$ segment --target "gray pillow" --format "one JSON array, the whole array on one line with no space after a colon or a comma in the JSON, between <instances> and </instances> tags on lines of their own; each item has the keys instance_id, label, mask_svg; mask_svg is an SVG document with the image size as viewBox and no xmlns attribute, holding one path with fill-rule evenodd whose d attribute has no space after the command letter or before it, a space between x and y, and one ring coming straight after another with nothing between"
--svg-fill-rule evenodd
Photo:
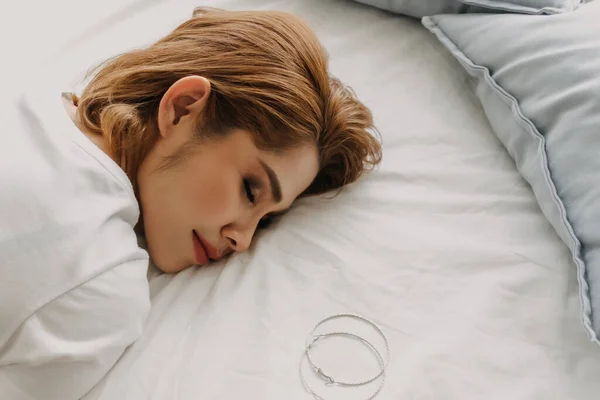
<instances>
[{"instance_id":1,"label":"gray pillow","mask_svg":"<svg viewBox=\"0 0 600 400\"><path fill-rule=\"evenodd\" d=\"M490 12L509 12L529 14L554 14L572 11L580 4L581 0L356 0L359 2L397 13L419 18L436 14L459 13Z\"/></svg>"},{"instance_id":2,"label":"gray pillow","mask_svg":"<svg viewBox=\"0 0 600 400\"><path fill-rule=\"evenodd\" d=\"M577 267L584 325L591 338L597 343L600 336L600 0L581 5L575 12L548 16L472 14L466 15L441 15L424 18L423 23L442 42L477 81L477 93L494 130L513 158L520 172L532 187L542 211L571 251Z\"/></svg>"}]
</instances>

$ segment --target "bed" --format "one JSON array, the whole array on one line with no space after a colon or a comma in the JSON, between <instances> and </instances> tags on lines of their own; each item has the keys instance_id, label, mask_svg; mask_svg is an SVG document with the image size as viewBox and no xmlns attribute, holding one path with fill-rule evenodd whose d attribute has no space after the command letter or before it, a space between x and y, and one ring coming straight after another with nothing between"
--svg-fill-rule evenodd
<instances>
[{"instance_id":1,"label":"bed","mask_svg":"<svg viewBox=\"0 0 600 400\"><path fill-rule=\"evenodd\" d=\"M40 51L34 55L69 89L81 89L81 75L93 64L121 51L150 43L190 16L194 6L203 5L228 9L276 9L289 11L308 19L330 53L332 72L349 85L372 110L385 147L382 166L335 197L325 196L300 200L289 214L263 233L250 250L208 267L192 268L173 276L149 270L152 308L144 333L84 400L143 399L309 399L298 374L306 336L320 319L336 313L355 313L373 320L387 333L391 349L391 361L379 399L579 399L596 399L600 391L600 349L590 342L582 327L575 269L568 250L542 214L531 190L491 129L473 89L473 82L450 54L417 20L401 17L347 0L219 0L209 1L113 0L92 4L62 0L32 15L24 8L15 14L38 25ZM375 367L368 354L351 342L339 339L320 354L323 365L358 378ZM327 399L365 399L372 388L353 390L327 387L314 383ZM13 45L12 51L32 62L35 56ZM50 21L43 15L51 10L58 17Z\"/></svg>"}]
</instances>

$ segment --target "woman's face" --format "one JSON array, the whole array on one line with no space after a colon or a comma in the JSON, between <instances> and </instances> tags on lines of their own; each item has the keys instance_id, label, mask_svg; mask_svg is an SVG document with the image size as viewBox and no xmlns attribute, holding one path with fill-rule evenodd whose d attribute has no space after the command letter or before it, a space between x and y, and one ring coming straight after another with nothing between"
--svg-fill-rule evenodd
<instances>
[{"instance_id":1,"label":"woman's face","mask_svg":"<svg viewBox=\"0 0 600 400\"><path fill-rule=\"evenodd\" d=\"M277 154L260 150L254 145L249 133L244 131L231 132L217 141L206 139L197 144L187 146L193 138L196 117L200 114L210 89L210 84L198 76L183 79L171 87L162 99L158 115L160 138L140 167L138 181L146 237L151 256L158 267L165 272L176 272L195 264L202 265L235 251L243 251L247 249L260 222L272 214L284 211L312 182L318 171L318 154L315 146L305 146ZM169 167L161 168L166 158L182 152L182 158Z\"/></svg>"}]
</instances>

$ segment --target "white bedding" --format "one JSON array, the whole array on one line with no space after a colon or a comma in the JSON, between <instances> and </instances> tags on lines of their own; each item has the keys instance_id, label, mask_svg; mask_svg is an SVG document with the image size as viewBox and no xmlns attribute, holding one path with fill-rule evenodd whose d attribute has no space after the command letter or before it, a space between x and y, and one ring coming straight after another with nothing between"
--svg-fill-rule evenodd
<instances>
[{"instance_id":1,"label":"white bedding","mask_svg":"<svg viewBox=\"0 0 600 400\"><path fill-rule=\"evenodd\" d=\"M187 270L175 276L151 274L152 309L144 334L85 400L144 399L311 399L299 380L298 365L306 335L321 318L340 312L355 312L376 321L387 333L393 352L384 388L377 399L562 399L592 400L600 397L600 350L588 341L581 325L575 271L568 252L541 213L531 191L492 132L463 70L417 21L400 18L352 2L310 0L104 1L90 11L72 0L61 0L53 6L60 16L57 25L38 17L43 34L44 60L51 60L54 77L72 85L91 64L121 51L151 42L191 15L193 7L200 4L229 9L285 9L307 18L330 52L333 72L356 90L360 98L372 108L384 142L384 162L378 170L333 199L315 198L303 200L283 219L262 234L252 250L206 268ZM332 371L359 379L374 370L374 361L353 342L340 340L319 352L319 360ZM327 399L362 400L368 392L335 388L323 391Z\"/></svg>"}]
</instances>

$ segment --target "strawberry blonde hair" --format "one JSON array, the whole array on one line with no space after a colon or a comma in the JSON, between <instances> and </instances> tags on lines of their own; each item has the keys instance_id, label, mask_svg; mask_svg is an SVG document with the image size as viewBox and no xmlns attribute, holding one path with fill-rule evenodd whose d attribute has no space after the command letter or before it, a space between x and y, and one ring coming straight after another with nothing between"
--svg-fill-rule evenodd
<instances>
[{"instance_id":1,"label":"strawberry blonde hair","mask_svg":"<svg viewBox=\"0 0 600 400\"><path fill-rule=\"evenodd\" d=\"M197 123L197 136L219 138L236 128L251 132L257 148L279 152L304 144L314 144L318 147L320 167L317 177L304 194L316 194L339 188L356 180L364 170L374 167L381 159L381 144L370 131L375 132L371 113L340 80L329 76L326 52L311 29L294 15L273 11L229 11L201 8L195 10L192 18L181 24L173 32L147 48L131 51L110 59L98 68L77 102L81 122L86 131L107 137L111 152L137 189L137 169L158 138L157 111L162 97L169 87L181 78L192 75L204 76L211 84L211 92L202 117Z\"/></svg>"}]
</instances>

